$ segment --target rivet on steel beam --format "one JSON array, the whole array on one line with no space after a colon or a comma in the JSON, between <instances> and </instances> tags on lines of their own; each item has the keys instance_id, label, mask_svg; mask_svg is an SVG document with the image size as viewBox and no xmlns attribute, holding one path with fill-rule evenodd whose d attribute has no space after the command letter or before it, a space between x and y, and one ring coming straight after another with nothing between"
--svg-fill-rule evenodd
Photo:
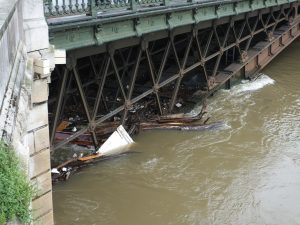
<instances>
[{"instance_id":1,"label":"rivet on steel beam","mask_svg":"<svg viewBox=\"0 0 300 225\"><path fill-rule=\"evenodd\" d=\"M203 57L200 62L200 65L203 67L205 64L205 59Z\"/></svg>"},{"instance_id":2,"label":"rivet on steel beam","mask_svg":"<svg viewBox=\"0 0 300 225\"><path fill-rule=\"evenodd\" d=\"M93 121L91 121L88 126L88 130L91 131L93 131L96 127L96 123Z\"/></svg>"},{"instance_id":3,"label":"rivet on steel beam","mask_svg":"<svg viewBox=\"0 0 300 225\"><path fill-rule=\"evenodd\" d=\"M182 69L181 69L179 73L179 78L183 79L182 78L184 77L184 73Z\"/></svg>"},{"instance_id":4,"label":"rivet on steel beam","mask_svg":"<svg viewBox=\"0 0 300 225\"><path fill-rule=\"evenodd\" d=\"M221 47L219 51L222 56L223 54L225 49L222 47Z\"/></svg>"},{"instance_id":5,"label":"rivet on steel beam","mask_svg":"<svg viewBox=\"0 0 300 225\"><path fill-rule=\"evenodd\" d=\"M158 93L159 89L159 85L158 84L154 84L153 88L153 92L156 93Z\"/></svg>"},{"instance_id":6,"label":"rivet on steel beam","mask_svg":"<svg viewBox=\"0 0 300 225\"><path fill-rule=\"evenodd\" d=\"M125 103L126 104L124 104L126 109L130 109L132 105L132 102L130 100L126 100Z\"/></svg>"}]
</instances>

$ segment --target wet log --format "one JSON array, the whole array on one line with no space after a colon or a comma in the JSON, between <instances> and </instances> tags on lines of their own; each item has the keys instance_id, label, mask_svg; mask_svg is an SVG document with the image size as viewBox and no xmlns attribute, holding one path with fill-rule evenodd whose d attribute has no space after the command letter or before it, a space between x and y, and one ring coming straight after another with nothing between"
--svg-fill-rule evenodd
<instances>
[{"instance_id":1,"label":"wet log","mask_svg":"<svg viewBox=\"0 0 300 225\"><path fill-rule=\"evenodd\" d=\"M181 123L190 123L195 122L201 120L206 113L206 103L204 103L202 108L200 112L196 115L192 116L187 114L182 113L176 114L172 114L159 116L156 120L155 119L151 121L157 121L155 122L162 123L168 123L172 122Z\"/></svg>"},{"instance_id":2,"label":"wet log","mask_svg":"<svg viewBox=\"0 0 300 225\"><path fill-rule=\"evenodd\" d=\"M221 122L217 122L209 124L188 124L190 125L184 124L169 123L159 124L141 123L140 126L140 130L145 130L143 131L150 130L168 130L187 131L197 131L212 130L224 127L225 125L225 123L220 121Z\"/></svg>"},{"instance_id":3,"label":"wet log","mask_svg":"<svg viewBox=\"0 0 300 225\"><path fill-rule=\"evenodd\" d=\"M168 120L173 119L171 120L181 119L187 116L183 113L178 113L180 114L175 114L163 115L159 117L159 120Z\"/></svg>"},{"instance_id":4,"label":"wet log","mask_svg":"<svg viewBox=\"0 0 300 225\"><path fill-rule=\"evenodd\" d=\"M98 158L103 157L104 157L102 154L98 153L97 154L93 154L83 157L78 158L78 161L85 162L90 162Z\"/></svg>"},{"instance_id":5,"label":"wet log","mask_svg":"<svg viewBox=\"0 0 300 225\"><path fill-rule=\"evenodd\" d=\"M158 120L156 121L159 123L168 123L173 122L186 123L190 123L195 122L201 120L206 113L206 112L202 113L199 113L198 115L190 117L191 116L184 115L184 116L180 118L180 117L175 118L174 116L174 118L170 117L171 118L165 117L167 118L161 118Z\"/></svg>"}]
</instances>

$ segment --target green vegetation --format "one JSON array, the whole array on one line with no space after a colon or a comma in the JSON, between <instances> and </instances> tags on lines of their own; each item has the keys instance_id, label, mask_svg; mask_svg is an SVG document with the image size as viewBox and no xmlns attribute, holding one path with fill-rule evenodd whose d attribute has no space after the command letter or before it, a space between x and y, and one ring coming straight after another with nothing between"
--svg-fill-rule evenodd
<instances>
[{"instance_id":1,"label":"green vegetation","mask_svg":"<svg viewBox=\"0 0 300 225\"><path fill-rule=\"evenodd\" d=\"M20 166L20 162L16 156L14 151L11 147L0 141L0 225L4 225L8 221L16 219L25 224L29 224L31 220L30 212L29 208L32 196L32 189L29 183L26 178L26 175L21 171Z\"/></svg>"}]
</instances>

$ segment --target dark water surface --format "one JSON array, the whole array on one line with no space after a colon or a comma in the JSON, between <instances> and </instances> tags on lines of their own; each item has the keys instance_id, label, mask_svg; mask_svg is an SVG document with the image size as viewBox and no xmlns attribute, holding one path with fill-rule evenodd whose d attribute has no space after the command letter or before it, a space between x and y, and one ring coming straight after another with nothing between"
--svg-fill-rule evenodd
<instances>
[{"instance_id":1,"label":"dark water surface","mask_svg":"<svg viewBox=\"0 0 300 225\"><path fill-rule=\"evenodd\" d=\"M198 225L221 224L246 225L250 224L265 225L293 225L300 224L300 41L299 39L279 56L263 71L264 75L252 83L245 83L234 87L229 91L219 91L213 98L209 99L209 112L214 121L225 121L227 125L224 129L204 132L144 132L134 139L137 144L131 148L139 152L102 162L83 170L64 183L54 186L54 209L55 221L57 225Z\"/></svg>"}]
</instances>

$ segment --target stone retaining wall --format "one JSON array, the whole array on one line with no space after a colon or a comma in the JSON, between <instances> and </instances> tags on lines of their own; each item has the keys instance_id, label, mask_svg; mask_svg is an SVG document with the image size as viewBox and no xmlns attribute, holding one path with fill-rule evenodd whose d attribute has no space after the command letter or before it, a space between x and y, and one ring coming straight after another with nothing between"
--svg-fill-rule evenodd
<instances>
[{"instance_id":1,"label":"stone retaining wall","mask_svg":"<svg viewBox=\"0 0 300 225\"><path fill-rule=\"evenodd\" d=\"M48 95L48 86L51 70L54 68L53 51L49 46L48 33L48 28L44 18L43 9L43 0L0 0L0 81L0 138L13 145L21 159L25 171L37 191L32 202L32 208L34 224L49 225L53 225L52 190L50 168L49 130L48 123L48 109L47 105Z\"/></svg>"}]
</instances>

